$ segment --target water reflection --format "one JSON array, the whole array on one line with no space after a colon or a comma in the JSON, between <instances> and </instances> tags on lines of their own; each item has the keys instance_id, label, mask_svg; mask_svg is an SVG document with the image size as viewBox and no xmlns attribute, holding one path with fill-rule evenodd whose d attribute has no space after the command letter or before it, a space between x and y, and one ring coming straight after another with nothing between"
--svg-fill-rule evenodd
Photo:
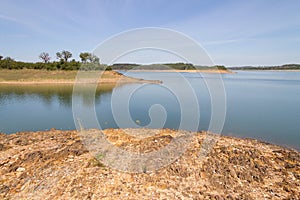
<instances>
[{"instance_id":1,"label":"water reflection","mask_svg":"<svg viewBox=\"0 0 300 200\"><path fill-rule=\"evenodd\" d=\"M62 105L66 106L71 107L72 103L73 85L69 84L63 84L65 85L60 84L46 85L6 85L7 84L1 85L0 83L0 105L4 105L10 101L16 99L21 102L29 98L37 98L46 105L50 105L56 100ZM109 84L98 86L95 95L95 101L99 101L102 95L111 93L115 85ZM83 102L88 105L91 105L92 101L93 101L89 95L87 95L89 86L85 85L81 93L77 94L81 96L84 100Z\"/></svg>"},{"instance_id":2,"label":"water reflection","mask_svg":"<svg viewBox=\"0 0 300 200\"><path fill-rule=\"evenodd\" d=\"M75 129L72 112L72 105L73 85L63 85L55 84L53 85L0 85L0 132L9 133L14 133L20 131L31 131L48 130L52 128L61 129ZM92 106L93 98L97 101L101 101L102 98L112 93L114 85L102 85L96 89L95 97L91 98L84 93L76 94L83 99L84 106Z\"/></svg>"}]
</instances>

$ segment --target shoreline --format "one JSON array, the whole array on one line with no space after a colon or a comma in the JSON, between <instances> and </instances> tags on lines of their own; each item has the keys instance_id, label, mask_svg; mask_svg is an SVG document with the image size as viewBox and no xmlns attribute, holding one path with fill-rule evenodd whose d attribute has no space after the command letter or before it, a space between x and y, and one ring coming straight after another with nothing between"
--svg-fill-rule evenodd
<instances>
[{"instance_id":1,"label":"shoreline","mask_svg":"<svg viewBox=\"0 0 300 200\"><path fill-rule=\"evenodd\" d=\"M246 70L240 69L235 69L232 71L252 71L267 72L269 71L274 72L300 72L300 69L290 70L283 70L285 69L281 70L266 70L252 69L244 69Z\"/></svg>"},{"instance_id":2,"label":"shoreline","mask_svg":"<svg viewBox=\"0 0 300 200\"><path fill-rule=\"evenodd\" d=\"M230 70L144 70L140 69L142 70L128 70L126 71L135 72L156 72L163 73L174 72L178 72L195 73L212 73L217 74L215 73L224 74L232 74L236 73Z\"/></svg>"},{"instance_id":3,"label":"shoreline","mask_svg":"<svg viewBox=\"0 0 300 200\"><path fill-rule=\"evenodd\" d=\"M0 197L4 199L29 199L38 197L42 200L46 197L68 199L85 199L89 197L93 199L122 199L127 198L136 199L141 196L145 199L157 199L161 198L172 199L176 193L177 198L223 199L254 199L273 198L275 194L280 199L296 199L300 194L299 186L300 174L300 152L251 139L241 139L228 136L216 136L216 142L207 154L201 154L201 149L205 150L208 147L203 147L205 138L210 134L203 132L193 134L191 142L185 152L174 162L153 172L131 173L119 171L103 164L102 157L93 156L83 144L78 131L62 131L53 129L49 131L31 132L22 132L6 135L0 133ZM188 132L165 129L157 130L149 129L105 129L104 133L108 141L112 144L127 151L139 153L147 153L155 151L169 144L171 140L183 136ZM149 136L145 138L133 137L137 134L143 133ZM95 130L88 130L92 137Z\"/></svg>"},{"instance_id":4,"label":"shoreline","mask_svg":"<svg viewBox=\"0 0 300 200\"><path fill-rule=\"evenodd\" d=\"M55 81L51 80L47 81L24 81L0 81L0 86L1 84L6 85L43 85L48 84L67 85L74 85L75 83L78 84L96 84L94 83L101 84L114 84L133 83L149 83L158 84L162 83L161 81L157 80L152 80L136 79L132 78L131 80L129 77L129 80L120 80L122 81L116 80L105 80L96 82L94 81L77 82L73 81Z\"/></svg>"}]
</instances>

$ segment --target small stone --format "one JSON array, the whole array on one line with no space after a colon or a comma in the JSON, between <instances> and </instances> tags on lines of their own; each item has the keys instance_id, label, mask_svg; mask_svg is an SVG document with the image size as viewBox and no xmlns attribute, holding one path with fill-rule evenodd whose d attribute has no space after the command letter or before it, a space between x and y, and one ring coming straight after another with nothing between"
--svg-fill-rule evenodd
<instances>
[{"instance_id":1,"label":"small stone","mask_svg":"<svg viewBox=\"0 0 300 200\"><path fill-rule=\"evenodd\" d=\"M206 174L203 172L201 172L200 175L201 178L204 179L206 178Z\"/></svg>"},{"instance_id":2,"label":"small stone","mask_svg":"<svg viewBox=\"0 0 300 200\"><path fill-rule=\"evenodd\" d=\"M18 172L24 172L25 170L25 168L21 167L20 167L15 170Z\"/></svg>"}]
</instances>

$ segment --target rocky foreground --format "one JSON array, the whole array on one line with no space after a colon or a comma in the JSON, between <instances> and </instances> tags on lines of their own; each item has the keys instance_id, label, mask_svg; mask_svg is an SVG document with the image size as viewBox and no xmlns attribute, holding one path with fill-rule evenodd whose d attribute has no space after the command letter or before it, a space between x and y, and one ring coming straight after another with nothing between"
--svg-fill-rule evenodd
<instances>
[{"instance_id":1,"label":"rocky foreground","mask_svg":"<svg viewBox=\"0 0 300 200\"><path fill-rule=\"evenodd\" d=\"M186 152L172 164L151 173L128 173L109 168L98 159L92 156L82 143L77 131L66 131L52 130L48 132L31 132L6 135L0 134L0 199L300 199L300 152L253 140L219 136L212 150L203 158L199 152L207 133L198 133L193 136L191 144ZM110 129L105 131L106 138L113 144L128 151L145 152L156 150L167 144L178 135L176 131L165 129L156 134L144 139L127 135L121 130ZM146 132L152 130L140 130Z\"/></svg>"}]
</instances>

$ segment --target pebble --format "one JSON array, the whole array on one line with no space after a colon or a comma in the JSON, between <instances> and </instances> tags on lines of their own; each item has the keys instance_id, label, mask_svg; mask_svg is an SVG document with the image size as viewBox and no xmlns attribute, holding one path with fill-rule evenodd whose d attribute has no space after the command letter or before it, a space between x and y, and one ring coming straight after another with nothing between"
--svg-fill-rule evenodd
<instances>
[{"instance_id":1,"label":"pebble","mask_svg":"<svg viewBox=\"0 0 300 200\"><path fill-rule=\"evenodd\" d=\"M24 169L26 168L21 167L17 168L16 172L17 171L18 172L24 172L26 170Z\"/></svg>"}]
</instances>

